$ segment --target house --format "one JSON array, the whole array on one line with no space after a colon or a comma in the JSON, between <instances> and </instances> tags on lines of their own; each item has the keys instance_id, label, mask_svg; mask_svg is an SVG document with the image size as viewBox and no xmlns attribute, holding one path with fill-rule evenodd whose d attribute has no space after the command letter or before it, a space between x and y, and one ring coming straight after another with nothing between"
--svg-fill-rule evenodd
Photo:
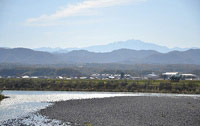
<instances>
[{"instance_id":1,"label":"house","mask_svg":"<svg viewBox=\"0 0 200 126\"><path fill-rule=\"evenodd\" d=\"M93 79L92 80L96 78L92 77L89 77L89 79Z\"/></svg>"},{"instance_id":2,"label":"house","mask_svg":"<svg viewBox=\"0 0 200 126\"><path fill-rule=\"evenodd\" d=\"M114 79L118 80L121 79L121 75L119 74L114 74L113 77L114 75Z\"/></svg>"},{"instance_id":3,"label":"house","mask_svg":"<svg viewBox=\"0 0 200 126\"><path fill-rule=\"evenodd\" d=\"M157 76L153 71L152 73L147 75L146 77L150 80L155 80L159 78L158 74Z\"/></svg>"},{"instance_id":4,"label":"house","mask_svg":"<svg viewBox=\"0 0 200 126\"><path fill-rule=\"evenodd\" d=\"M126 79L131 79L132 76L129 74L125 74L124 77Z\"/></svg>"},{"instance_id":5,"label":"house","mask_svg":"<svg viewBox=\"0 0 200 126\"><path fill-rule=\"evenodd\" d=\"M38 78L37 76L33 76L29 78L35 79L39 79Z\"/></svg>"},{"instance_id":6,"label":"house","mask_svg":"<svg viewBox=\"0 0 200 126\"><path fill-rule=\"evenodd\" d=\"M197 78L198 77L194 74L181 74L181 79L184 80L196 80Z\"/></svg>"},{"instance_id":7,"label":"house","mask_svg":"<svg viewBox=\"0 0 200 126\"><path fill-rule=\"evenodd\" d=\"M101 75L97 73L93 74L90 76L95 79L100 79L101 77Z\"/></svg>"},{"instance_id":8,"label":"house","mask_svg":"<svg viewBox=\"0 0 200 126\"><path fill-rule=\"evenodd\" d=\"M57 76L59 77L55 77L58 79L65 79L61 76Z\"/></svg>"},{"instance_id":9,"label":"house","mask_svg":"<svg viewBox=\"0 0 200 126\"><path fill-rule=\"evenodd\" d=\"M108 76L109 79L114 79L116 78L112 75Z\"/></svg>"},{"instance_id":10,"label":"house","mask_svg":"<svg viewBox=\"0 0 200 126\"><path fill-rule=\"evenodd\" d=\"M67 77L64 79L68 80L72 80L72 78L71 77Z\"/></svg>"},{"instance_id":11,"label":"house","mask_svg":"<svg viewBox=\"0 0 200 126\"><path fill-rule=\"evenodd\" d=\"M179 75L179 72L165 72L167 73L162 73L162 76L165 81L167 79L168 80L173 76Z\"/></svg>"},{"instance_id":12,"label":"house","mask_svg":"<svg viewBox=\"0 0 200 126\"><path fill-rule=\"evenodd\" d=\"M26 79L31 78L29 76L25 75L21 77L24 79Z\"/></svg>"},{"instance_id":13,"label":"house","mask_svg":"<svg viewBox=\"0 0 200 126\"><path fill-rule=\"evenodd\" d=\"M80 79L87 79L87 77L80 77Z\"/></svg>"}]
</instances>

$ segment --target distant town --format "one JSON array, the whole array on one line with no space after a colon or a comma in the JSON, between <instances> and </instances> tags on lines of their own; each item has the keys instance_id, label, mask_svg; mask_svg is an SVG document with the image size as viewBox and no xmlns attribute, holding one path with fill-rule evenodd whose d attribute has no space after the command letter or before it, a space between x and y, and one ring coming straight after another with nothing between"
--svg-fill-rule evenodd
<instances>
[{"instance_id":1,"label":"distant town","mask_svg":"<svg viewBox=\"0 0 200 126\"><path fill-rule=\"evenodd\" d=\"M175 79L182 80L200 80L200 77L194 74L188 73L185 74L177 72L166 72L158 75L153 72L144 76L133 76L129 74L124 73L118 74L110 74L106 73L102 74L96 73L92 74L89 76L73 76L69 77L65 76L30 76L26 75L20 76L0 76L0 78L16 78L31 79L35 79L39 78L44 79L63 79L67 80L78 79L89 79L94 80L92 79L103 80L118 80L122 79L131 80L171 80Z\"/></svg>"}]
</instances>

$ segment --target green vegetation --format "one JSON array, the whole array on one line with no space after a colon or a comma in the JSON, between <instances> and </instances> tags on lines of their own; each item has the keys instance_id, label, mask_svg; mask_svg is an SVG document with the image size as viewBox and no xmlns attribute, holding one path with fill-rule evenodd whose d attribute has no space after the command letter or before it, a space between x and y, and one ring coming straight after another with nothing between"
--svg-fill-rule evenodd
<instances>
[{"instance_id":1,"label":"green vegetation","mask_svg":"<svg viewBox=\"0 0 200 126\"><path fill-rule=\"evenodd\" d=\"M4 97L1 93L0 96L0 101L4 99Z\"/></svg>"},{"instance_id":2,"label":"green vegetation","mask_svg":"<svg viewBox=\"0 0 200 126\"><path fill-rule=\"evenodd\" d=\"M85 123L85 126L92 126L92 124L90 123Z\"/></svg>"},{"instance_id":3,"label":"green vegetation","mask_svg":"<svg viewBox=\"0 0 200 126\"><path fill-rule=\"evenodd\" d=\"M2 91L0 89L0 101L4 99L5 97L6 96L2 95Z\"/></svg>"},{"instance_id":4,"label":"green vegetation","mask_svg":"<svg viewBox=\"0 0 200 126\"><path fill-rule=\"evenodd\" d=\"M132 80L69 80L49 79L5 79L1 78L0 81L0 88L6 90L46 90L67 91L96 91L117 92L137 92L168 93L179 93L196 94L200 94L200 81L186 81L180 80L179 82L166 80L138 80L140 81Z\"/></svg>"}]
</instances>

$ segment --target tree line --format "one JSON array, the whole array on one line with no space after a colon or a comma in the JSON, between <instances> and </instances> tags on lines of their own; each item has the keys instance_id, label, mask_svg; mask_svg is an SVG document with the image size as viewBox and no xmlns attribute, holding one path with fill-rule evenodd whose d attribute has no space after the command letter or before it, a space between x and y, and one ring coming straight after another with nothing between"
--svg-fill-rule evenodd
<instances>
[{"instance_id":1,"label":"tree line","mask_svg":"<svg viewBox=\"0 0 200 126\"><path fill-rule=\"evenodd\" d=\"M51 90L60 91L95 91L116 92L142 92L163 93L177 93L196 94L200 94L200 81L182 81L177 82L166 80L138 80L140 81L132 80L70 80L50 79L2 79L1 77L0 82L0 89L7 90L48 90L53 91Z\"/></svg>"}]
</instances>

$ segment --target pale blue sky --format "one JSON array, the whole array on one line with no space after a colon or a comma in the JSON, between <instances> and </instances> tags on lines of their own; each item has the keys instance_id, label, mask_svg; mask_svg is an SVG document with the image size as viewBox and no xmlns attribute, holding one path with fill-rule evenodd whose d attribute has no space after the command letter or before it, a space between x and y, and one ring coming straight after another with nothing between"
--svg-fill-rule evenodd
<instances>
[{"instance_id":1,"label":"pale blue sky","mask_svg":"<svg viewBox=\"0 0 200 126\"><path fill-rule=\"evenodd\" d=\"M200 47L200 0L36 0L0 0L0 47L25 47L29 48L46 47L59 47L63 48L72 47L85 47L93 45L100 45L123 40L136 39L170 47Z\"/></svg>"}]
</instances>

